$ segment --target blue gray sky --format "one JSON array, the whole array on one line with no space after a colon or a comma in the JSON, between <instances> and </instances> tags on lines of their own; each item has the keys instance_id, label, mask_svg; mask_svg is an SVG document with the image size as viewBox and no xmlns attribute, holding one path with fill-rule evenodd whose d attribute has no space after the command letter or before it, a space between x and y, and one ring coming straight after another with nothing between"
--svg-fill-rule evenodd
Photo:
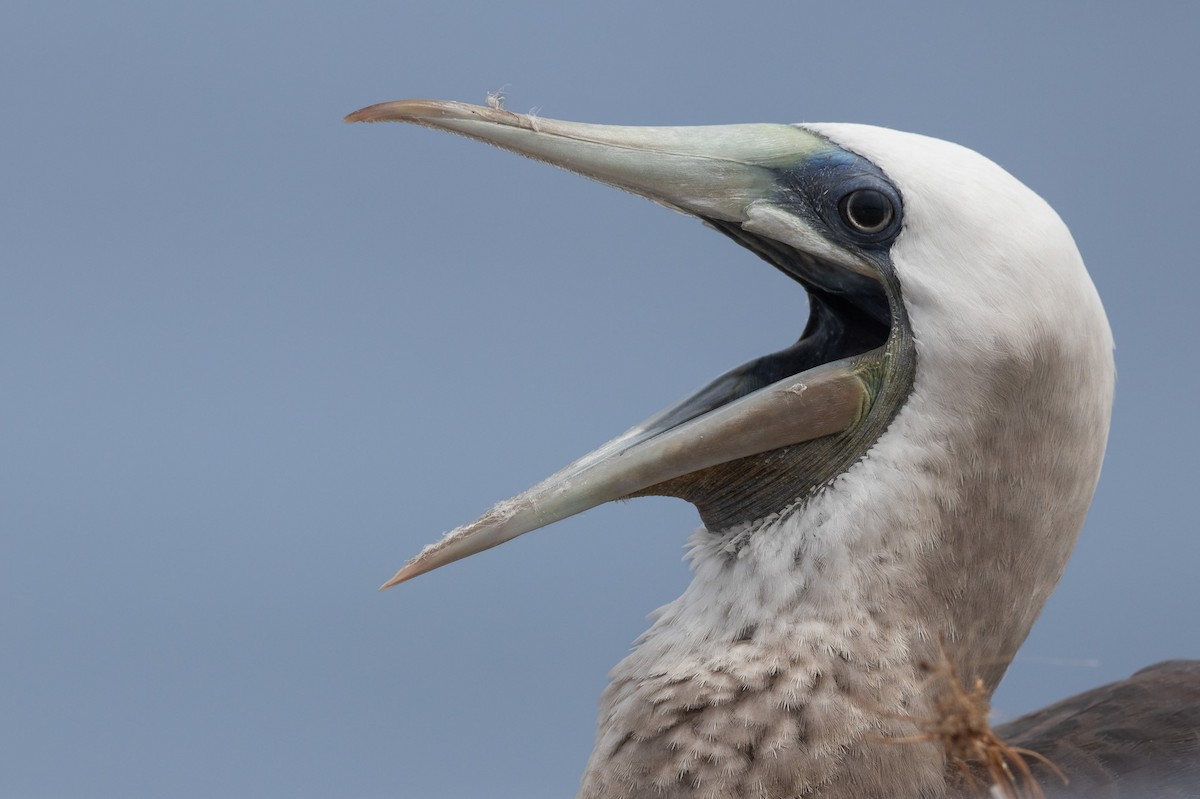
<instances>
[{"instance_id":1,"label":"blue gray sky","mask_svg":"<svg viewBox=\"0 0 1200 799\"><path fill-rule=\"evenodd\" d=\"M569 797L591 747L597 694L652 610L677 595L689 579L681 548L699 520L690 505L662 498L606 506L381 595L374 589L418 548L738 363L793 341L804 318L803 294L756 259L690 220L616 191L459 138L404 126L344 126L341 116L371 102L421 95L478 102L503 86L509 108L565 119L637 125L857 120L952 139L989 155L1051 201L1072 228L1114 323L1120 379L1107 463L1092 513L1070 568L995 699L1001 715L1014 715L1168 657L1200 656L1197 367L1195 222L1198 10L1180 3L805 3L233 3L7 3L0 13L0 536L0 797Z\"/></svg>"}]
</instances>

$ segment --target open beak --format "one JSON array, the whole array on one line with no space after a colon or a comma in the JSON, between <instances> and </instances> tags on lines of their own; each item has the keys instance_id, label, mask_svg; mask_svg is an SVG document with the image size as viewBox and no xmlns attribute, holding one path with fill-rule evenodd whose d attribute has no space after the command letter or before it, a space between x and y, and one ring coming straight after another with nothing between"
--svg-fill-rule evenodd
<instances>
[{"instance_id":1,"label":"open beak","mask_svg":"<svg viewBox=\"0 0 1200 799\"><path fill-rule=\"evenodd\" d=\"M454 132L599 180L708 222L730 235L777 243L803 254L808 273L797 278L806 283L879 280L871 261L833 243L802 216L788 211L779 177L806 160L823 157L833 145L806 130L781 123L692 127L626 127L571 123L512 113L504 109L441 101L407 100L372 105L347 116L345 121L403 121ZM860 422L871 406L873 394L862 359L848 356L773 380L750 380L752 364L723 376L706 388L597 449L522 494L500 503L478 519L453 531L409 561L383 589L603 503L641 493L657 485L730 461L844 432Z\"/></svg>"}]
</instances>

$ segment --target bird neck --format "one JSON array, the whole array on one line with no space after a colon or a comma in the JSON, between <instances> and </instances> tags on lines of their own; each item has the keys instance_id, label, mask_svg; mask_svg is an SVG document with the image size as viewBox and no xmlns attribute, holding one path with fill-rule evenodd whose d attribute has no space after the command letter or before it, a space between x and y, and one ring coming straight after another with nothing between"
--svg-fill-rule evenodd
<instances>
[{"instance_id":1,"label":"bird neck","mask_svg":"<svg viewBox=\"0 0 1200 799\"><path fill-rule=\"evenodd\" d=\"M928 390L920 372L911 397L870 452L829 485L775 516L718 533L700 530L692 540L693 582L680 598L663 608L630 655L617 666L602 701L596 747L584 776L581 798L798 796L845 797L937 796L946 790L946 764L941 749L931 742L899 742L914 735L936 697L927 665L943 659L962 680L981 679L986 695L993 691L1065 566L1092 495L1103 453L1111 395L1111 355L1096 347L1082 351L1050 342L991 370L977 368L975 380L958 390ZM1080 361L1098 365L1093 374L1078 368Z\"/></svg>"},{"instance_id":2,"label":"bird neck","mask_svg":"<svg viewBox=\"0 0 1200 799\"><path fill-rule=\"evenodd\" d=\"M918 572L884 549L827 557L808 551L795 516L718 537L701 530L694 541L695 580L682 597L662 609L633 651L616 669L603 698L596 746L583 781L580 799L641 796L690 797L801 796L820 788L830 797L933 795L944 784L941 751L930 743L897 743L888 739L912 734L913 726L902 719L926 715L926 677L915 664L930 654L929 630L915 612L894 599L917 588Z\"/></svg>"}]
</instances>

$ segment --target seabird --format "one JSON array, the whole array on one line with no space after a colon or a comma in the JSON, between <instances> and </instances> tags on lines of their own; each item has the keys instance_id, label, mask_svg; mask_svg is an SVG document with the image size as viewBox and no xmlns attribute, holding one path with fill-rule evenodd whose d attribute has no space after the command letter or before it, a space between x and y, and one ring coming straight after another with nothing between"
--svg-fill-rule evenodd
<instances>
[{"instance_id":1,"label":"seabird","mask_svg":"<svg viewBox=\"0 0 1200 799\"><path fill-rule=\"evenodd\" d=\"M936 724L945 721L945 686L986 702L1062 573L1092 498L1105 448L1114 386L1113 339L1101 303L1066 225L1043 200L991 161L966 148L928 137L856 124L759 124L689 127L628 127L570 123L455 102L409 100L370 105L346 121L403 121L465 135L596 179L695 217L759 256L808 291L810 316L796 344L745 364L428 547L396 574L385 588L613 499L666 494L693 502L705 525L691 539L692 582L681 597L660 610L603 692L596 742L578 793L583 799L937 797L969 792L982 764L961 762ZM1005 745L1036 753L1025 759L1047 794L1081 796L1200 796L1200 662L1174 660L996 728Z\"/></svg>"}]
</instances>

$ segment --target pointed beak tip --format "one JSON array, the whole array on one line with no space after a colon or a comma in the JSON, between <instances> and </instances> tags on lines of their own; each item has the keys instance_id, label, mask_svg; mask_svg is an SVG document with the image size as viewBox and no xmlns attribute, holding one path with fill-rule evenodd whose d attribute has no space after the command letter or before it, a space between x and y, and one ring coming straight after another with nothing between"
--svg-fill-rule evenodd
<instances>
[{"instance_id":1,"label":"pointed beak tip","mask_svg":"<svg viewBox=\"0 0 1200 799\"><path fill-rule=\"evenodd\" d=\"M366 122L384 122L388 121L411 122L426 116L434 116L445 112L444 107L448 105L461 105L432 100L413 99L381 102L357 110L344 117L345 123Z\"/></svg>"},{"instance_id":2,"label":"pointed beak tip","mask_svg":"<svg viewBox=\"0 0 1200 799\"><path fill-rule=\"evenodd\" d=\"M402 576L403 570L395 575L379 587L378 591L382 592L394 587L399 584L406 581L409 578L406 576Z\"/></svg>"},{"instance_id":3,"label":"pointed beak tip","mask_svg":"<svg viewBox=\"0 0 1200 799\"><path fill-rule=\"evenodd\" d=\"M437 566L432 567L418 558L404 565L398 572L377 589L382 592L408 581L429 571Z\"/></svg>"},{"instance_id":4,"label":"pointed beak tip","mask_svg":"<svg viewBox=\"0 0 1200 799\"><path fill-rule=\"evenodd\" d=\"M482 120L512 126L512 118L519 118L516 114L492 108L450 101L423 99L405 99L377 103L360 109L344 117L345 123L366 122L406 122L436 126L435 120L455 121Z\"/></svg>"},{"instance_id":5,"label":"pointed beak tip","mask_svg":"<svg viewBox=\"0 0 1200 799\"><path fill-rule=\"evenodd\" d=\"M380 104L377 104L359 109L345 116L342 120L346 123L385 121L381 113Z\"/></svg>"}]
</instances>

